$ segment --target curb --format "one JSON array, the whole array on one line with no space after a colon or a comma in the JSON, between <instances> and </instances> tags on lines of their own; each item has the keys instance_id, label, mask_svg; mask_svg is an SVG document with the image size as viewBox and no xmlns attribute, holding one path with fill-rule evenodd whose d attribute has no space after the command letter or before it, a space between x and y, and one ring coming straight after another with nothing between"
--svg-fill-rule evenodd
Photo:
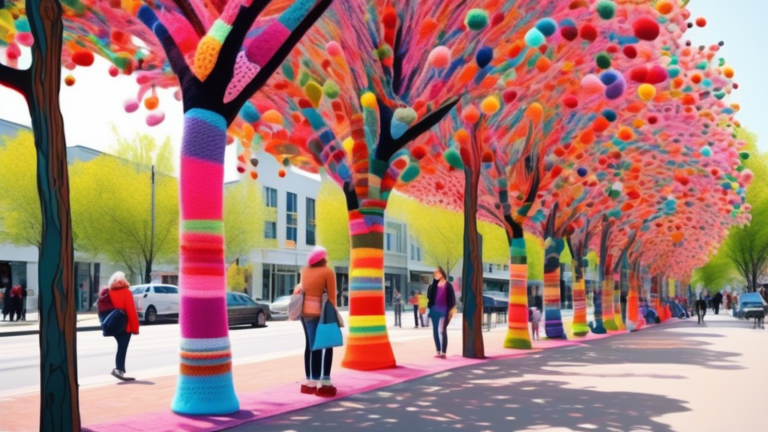
<instances>
[{"instance_id":1,"label":"curb","mask_svg":"<svg viewBox=\"0 0 768 432\"><path fill-rule=\"evenodd\" d=\"M35 330L24 330L4 332L0 332L0 337L22 336L39 334L41 332L37 329ZM101 330L101 326L84 326L82 327L78 327L76 331L81 332L94 331Z\"/></svg>"}]
</instances>

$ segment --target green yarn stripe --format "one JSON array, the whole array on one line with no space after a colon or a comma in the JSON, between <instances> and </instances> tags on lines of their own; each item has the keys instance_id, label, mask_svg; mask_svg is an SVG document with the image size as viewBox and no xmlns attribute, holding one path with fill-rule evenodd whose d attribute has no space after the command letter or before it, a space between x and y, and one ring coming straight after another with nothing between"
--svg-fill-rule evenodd
<instances>
[{"instance_id":1,"label":"green yarn stripe","mask_svg":"<svg viewBox=\"0 0 768 432\"><path fill-rule=\"evenodd\" d=\"M188 220L182 222L182 232L187 233L199 233L220 235L224 235L224 223L220 220Z\"/></svg>"},{"instance_id":2,"label":"green yarn stripe","mask_svg":"<svg viewBox=\"0 0 768 432\"><path fill-rule=\"evenodd\" d=\"M372 336L378 334L382 334L382 335L386 333L386 326L381 326L359 327L351 327L350 325L349 331L350 333L359 334L364 334L368 336Z\"/></svg>"}]
</instances>

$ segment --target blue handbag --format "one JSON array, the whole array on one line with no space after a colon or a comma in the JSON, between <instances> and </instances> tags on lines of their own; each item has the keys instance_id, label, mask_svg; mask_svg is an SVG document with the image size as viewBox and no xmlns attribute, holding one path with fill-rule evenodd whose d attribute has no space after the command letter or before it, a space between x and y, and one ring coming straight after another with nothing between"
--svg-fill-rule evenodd
<instances>
[{"instance_id":1,"label":"blue handbag","mask_svg":"<svg viewBox=\"0 0 768 432\"><path fill-rule=\"evenodd\" d=\"M318 350L343 346L343 339L338 320L336 311L331 302L326 301L324 305L314 338L312 350Z\"/></svg>"},{"instance_id":2,"label":"blue handbag","mask_svg":"<svg viewBox=\"0 0 768 432\"><path fill-rule=\"evenodd\" d=\"M122 309L113 309L106 317L102 323L102 332L104 337L114 336L118 335L126 331L127 321L127 315Z\"/></svg>"}]
</instances>

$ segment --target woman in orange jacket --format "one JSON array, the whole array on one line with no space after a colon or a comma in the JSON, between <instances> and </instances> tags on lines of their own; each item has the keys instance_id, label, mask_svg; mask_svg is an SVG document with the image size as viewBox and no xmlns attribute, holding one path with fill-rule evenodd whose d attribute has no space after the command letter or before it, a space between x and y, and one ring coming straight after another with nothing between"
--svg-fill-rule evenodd
<instances>
[{"instance_id":1,"label":"woman in orange jacket","mask_svg":"<svg viewBox=\"0 0 768 432\"><path fill-rule=\"evenodd\" d=\"M130 286L123 272L116 272L111 277L109 281L109 297L115 309L119 309L124 311L126 315L126 328L124 332L114 336L117 342L118 347L116 357L116 367L112 370L112 375L121 380L126 381L134 380L134 378L125 376L125 361L128 347L132 334L139 335L139 322Z\"/></svg>"}]
</instances>

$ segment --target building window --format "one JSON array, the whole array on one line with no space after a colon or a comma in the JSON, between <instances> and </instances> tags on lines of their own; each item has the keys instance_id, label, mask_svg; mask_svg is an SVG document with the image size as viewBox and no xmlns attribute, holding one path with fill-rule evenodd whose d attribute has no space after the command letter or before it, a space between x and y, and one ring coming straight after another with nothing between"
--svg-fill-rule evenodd
<instances>
[{"instance_id":1,"label":"building window","mask_svg":"<svg viewBox=\"0 0 768 432\"><path fill-rule=\"evenodd\" d=\"M417 255L417 259L415 259L419 262L421 262L421 252L420 247L417 247L416 249Z\"/></svg>"},{"instance_id":2,"label":"building window","mask_svg":"<svg viewBox=\"0 0 768 432\"><path fill-rule=\"evenodd\" d=\"M407 255L406 237L404 225L399 223L391 222L386 222L386 250L394 253Z\"/></svg>"},{"instance_id":3,"label":"building window","mask_svg":"<svg viewBox=\"0 0 768 432\"><path fill-rule=\"evenodd\" d=\"M412 243L410 246L410 258L411 260L415 260L415 247Z\"/></svg>"},{"instance_id":4,"label":"building window","mask_svg":"<svg viewBox=\"0 0 768 432\"><path fill-rule=\"evenodd\" d=\"M277 190L273 188L268 187L264 187L264 193L265 203L266 207L271 208L277 208Z\"/></svg>"},{"instance_id":5,"label":"building window","mask_svg":"<svg viewBox=\"0 0 768 432\"><path fill-rule=\"evenodd\" d=\"M265 222L264 235L265 239L276 239L277 237L277 229L276 222L266 221Z\"/></svg>"},{"instance_id":6,"label":"building window","mask_svg":"<svg viewBox=\"0 0 768 432\"><path fill-rule=\"evenodd\" d=\"M288 247L293 246L294 248L297 240L297 228L298 224L297 209L297 195L287 191L287 200L286 207L287 205L286 218L286 242L294 242L285 244Z\"/></svg>"},{"instance_id":7,"label":"building window","mask_svg":"<svg viewBox=\"0 0 768 432\"><path fill-rule=\"evenodd\" d=\"M306 245L315 245L316 222L315 207L315 200L311 198L306 198Z\"/></svg>"}]
</instances>

